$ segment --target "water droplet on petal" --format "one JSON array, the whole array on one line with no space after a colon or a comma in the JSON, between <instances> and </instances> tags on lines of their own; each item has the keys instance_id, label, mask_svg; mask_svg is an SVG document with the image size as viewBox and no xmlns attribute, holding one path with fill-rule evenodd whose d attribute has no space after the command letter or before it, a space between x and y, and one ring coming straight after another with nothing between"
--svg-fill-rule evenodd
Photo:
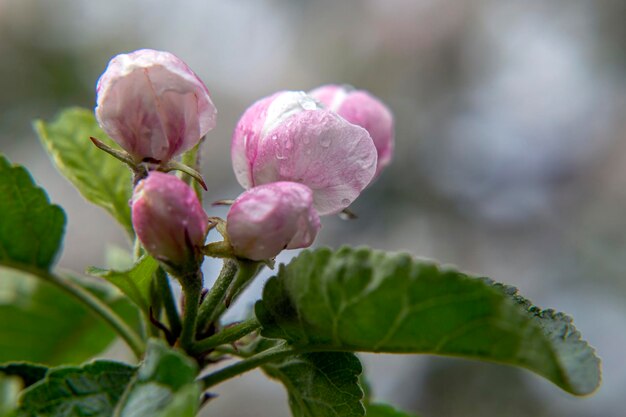
<instances>
[{"instance_id":1,"label":"water droplet on petal","mask_svg":"<svg viewBox=\"0 0 626 417\"><path fill-rule=\"evenodd\" d=\"M276 153L275 155L277 160L283 160L287 159L287 157L284 153L282 149L283 148L276 148Z\"/></svg>"},{"instance_id":2,"label":"water droplet on petal","mask_svg":"<svg viewBox=\"0 0 626 417\"><path fill-rule=\"evenodd\" d=\"M322 136L319 141L319 142L322 147L327 148L331 145L332 139L330 136Z\"/></svg>"},{"instance_id":3,"label":"water droplet on petal","mask_svg":"<svg viewBox=\"0 0 626 417\"><path fill-rule=\"evenodd\" d=\"M350 204L351 201L349 199L345 198L341 200L342 205L346 205L346 206Z\"/></svg>"}]
</instances>

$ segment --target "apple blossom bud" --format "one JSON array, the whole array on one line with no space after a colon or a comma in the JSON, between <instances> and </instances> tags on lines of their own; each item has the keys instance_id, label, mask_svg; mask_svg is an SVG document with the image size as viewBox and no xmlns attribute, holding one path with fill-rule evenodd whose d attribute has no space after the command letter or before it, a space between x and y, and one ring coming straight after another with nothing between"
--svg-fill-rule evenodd
<instances>
[{"instance_id":1,"label":"apple blossom bud","mask_svg":"<svg viewBox=\"0 0 626 417\"><path fill-rule=\"evenodd\" d=\"M252 188L246 191L236 199L227 216L227 232L232 246L237 256L253 260L261 260L273 258L284 249L292 249L308 247L312 244L321 226L319 217L313 206L313 191L302 184L291 182L275 182Z\"/></svg>"},{"instance_id":2,"label":"apple blossom bud","mask_svg":"<svg viewBox=\"0 0 626 417\"><path fill-rule=\"evenodd\" d=\"M135 231L139 239L148 253L158 259L175 266L184 266L194 261L199 247L203 246L208 229L208 217L202 207L193 189L177 177L156 171L151 171L147 178L139 182L135 188L132 200L132 220Z\"/></svg>"},{"instance_id":3,"label":"apple blossom bud","mask_svg":"<svg viewBox=\"0 0 626 417\"><path fill-rule=\"evenodd\" d=\"M310 91L309 94L324 105L328 109L337 113L351 123L361 126L369 132L377 149L378 159L375 177L391 162L394 146L394 123L392 114L388 107L375 97L363 90L354 90L351 86L325 85Z\"/></svg>"},{"instance_id":4,"label":"apple blossom bud","mask_svg":"<svg viewBox=\"0 0 626 417\"><path fill-rule=\"evenodd\" d=\"M289 181L301 183L313 190L314 207L321 215L335 213L349 206L370 182L375 172L377 157L376 149L370 136L366 130L348 122L333 112L323 109L309 96L302 92L283 91L258 101L248 108L239 121L232 139L231 153L235 174L241 185L246 188L279 181Z\"/></svg>"},{"instance_id":5,"label":"apple blossom bud","mask_svg":"<svg viewBox=\"0 0 626 417\"><path fill-rule=\"evenodd\" d=\"M165 162L195 146L205 134L215 126L216 111L205 85L182 60L170 53L147 49L143 49L127 54L116 55L110 62L97 83L97 105L95 111L98 122L104 131L137 161Z\"/></svg>"}]
</instances>

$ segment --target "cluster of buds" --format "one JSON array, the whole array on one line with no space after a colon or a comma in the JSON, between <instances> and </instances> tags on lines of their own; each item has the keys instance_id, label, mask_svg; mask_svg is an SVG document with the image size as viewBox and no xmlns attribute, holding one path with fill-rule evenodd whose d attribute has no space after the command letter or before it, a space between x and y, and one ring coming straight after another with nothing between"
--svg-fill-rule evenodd
<instances>
[{"instance_id":1,"label":"cluster of buds","mask_svg":"<svg viewBox=\"0 0 626 417\"><path fill-rule=\"evenodd\" d=\"M226 226L222 230L234 256L259 261L273 258L284 249L304 248L312 244L320 228L320 216L338 213L347 208L392 159L394 134L392 115L385 105L366 92L329 84L309 92L282 91L260 100L247 109L237 124L232 140L231 155L236 178L246 190L233 204L227 216ZM194 147L215 124L216 111L205 85L181 60L169 53L150 50L141 50L113 58L98 82L96 116L102 129L125 150L123 158L132 168L141 164L153 167L136 186L132 202L132 219L138 237L148 252L174 269L198 262L209 227L208 218L192 188L176 177L158 171L169 171L176 163L173 158Z\"/></svg>"}]
</instances>

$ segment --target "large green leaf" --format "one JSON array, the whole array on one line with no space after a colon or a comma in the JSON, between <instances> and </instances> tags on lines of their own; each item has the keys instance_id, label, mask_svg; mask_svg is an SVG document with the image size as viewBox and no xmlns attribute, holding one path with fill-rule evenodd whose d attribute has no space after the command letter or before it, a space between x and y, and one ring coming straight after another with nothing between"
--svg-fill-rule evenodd
<instances>
[{"instance_id":1,"label":"large green leaf","mask_svg":"<svg viewBox=\"0 0 626 417\"><path fill-rule=\"evenodd\" d=\"M80 192L87 200L105 209L132 235L133 231L130 216L130 208L128 203L132 191L130 170L121 162L94 146L90 140L90 136L95 137L112 147L116 146L99 127L96 121L92 110L77 108L70 108L60 113L56 119L50 123L39 120L35 122L35 128L43 144L53 159L57 168Z\"/></svg>"},{"instance_id":2,"label":"large green leaf","mask_svg":"<svg viewBox=\"0 0 626 417\"><path fill-rule=\"evenodd\" d=\"M166 346L161 340L150 340L145 360L138 370L137 375L133 382L128 386L123 400L118 403L115 412L118 417L142 417L146 416L163 417L191 417L195 416L199 406L200 389L195 381L198 371L197 366L193 360L181 353Z\"/></svg>"},{"instance_id":3,"label":"large green leaf","mask_svg":"<svg viewBox=\"0 0 626 417\"><path fill-rule=\"evenodd\" d=\"M83 305L52 284L12 270L0 269L0 363L11 361L28 361L55 365L67 363L78 364L101 352L116 338L116 334L98 317L94 315ZM131 325L137 325L138 316L137 309L114 289L74 280L91 291L107 304Z\"/></svg>"},{"instance_id":4,"label":"large green leaf","mask_svg":"<svg viewBox=\"0 0 626 417\"><path fill-rule=\"evenodd\" d=\"M150 256L144 255L129 271L114 271L101 269L93 267L89 268L87 272L92 275L104 278L118 288L143 310L147 315L150 305L150 296L152 280L155 273L159 266L158 262Z\"/></svg>"},{"instance_id":5,"label":"large green leaf","mask_svg":"<svg viewBox=\"0 0 626 417\"><path fill-rule=\"evenodd\" d=\"M316 352L299 354L263 365L263 371L271 377L281 381L287 390L291 410L294 417L361 417L366 414L362 404L363 392L359 385L359 377L362 372L362 367L360 362L354 354L347 352ZM273 342L263 338L259 346L264 345L261 350L271 346Z\"/></svg>"},{"instance_id":6,"label":"large green leaf","mask_svg":"<svg viewBox=\"0 0 626 417\"><path fill-rule=\"evenodd\" d=\"M109 361L97 361L80 367L60 367L49 371L45 378L23 392L20 401L21 405L18 412L17 417L41 417L45 416L64 417L110 417L128 385L135 373L136 368L122 363Z\"/></svg>"},{"instance_id":7,"label":"large green leaf","mask_svg":"<svg viewBox=\"0 0 626 417\"><path fill-rule=\"evenodd\" d=\"M12 166L4 156L0 155L0 265L6 265L32 267L48 271L56 258L60 247L65 225L65 215L60 207L50 204L47 196L43 190L34 184L29 174L23 167Z\"/></svg>"},{"instance_id":8,"label":"large green leaf","mask_svg":"<svg viewBox=\"0 0 626 417\"><path fill-rule=\"evenodd\" d=\"M599 360L590 346L583 341L568 316L548 310L541 310L516 294L516 290L486 280L473 278L453 270L443 271L433 264L417 261L404 254L390 254L365 248L355 249L343 248L336 252L326 249L303 252L266 284L262 300L256 304L256 314L263 326L261 334L266 337L286 339L300 350L323 351L359 351L405 353L430 353L493 361L524 367L542 375L565 390L574 394L587 394L596 389L600 382Z\"/></svg>"}]
</instances>

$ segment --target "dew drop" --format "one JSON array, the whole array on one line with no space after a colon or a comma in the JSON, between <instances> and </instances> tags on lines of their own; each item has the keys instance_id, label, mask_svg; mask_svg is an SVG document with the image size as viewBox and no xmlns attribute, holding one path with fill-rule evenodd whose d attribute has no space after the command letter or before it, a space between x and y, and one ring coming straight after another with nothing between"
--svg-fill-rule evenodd
<instances>
[{"instance_id":1,"label":"dew drop","mask_svg":"<svg viewBox=\"0 0 626 417\"><path fill-rule=\"evenodd\" d=\"M349 199L345 198L341 200L342 205L349 205L351 201Z\"/></svg>"},{"instance_id":2,"label":"dew drop","mask_svg":"<svg viewBox=\"0 0 626 417\"><path fill-rule=\"evenodd\" d=\"M276 150L276 154L275 155L277 160L283 160L287 159L287 156L284 154L282 149L281 148L277 148Z\"/></svg>"}]
</instances>

